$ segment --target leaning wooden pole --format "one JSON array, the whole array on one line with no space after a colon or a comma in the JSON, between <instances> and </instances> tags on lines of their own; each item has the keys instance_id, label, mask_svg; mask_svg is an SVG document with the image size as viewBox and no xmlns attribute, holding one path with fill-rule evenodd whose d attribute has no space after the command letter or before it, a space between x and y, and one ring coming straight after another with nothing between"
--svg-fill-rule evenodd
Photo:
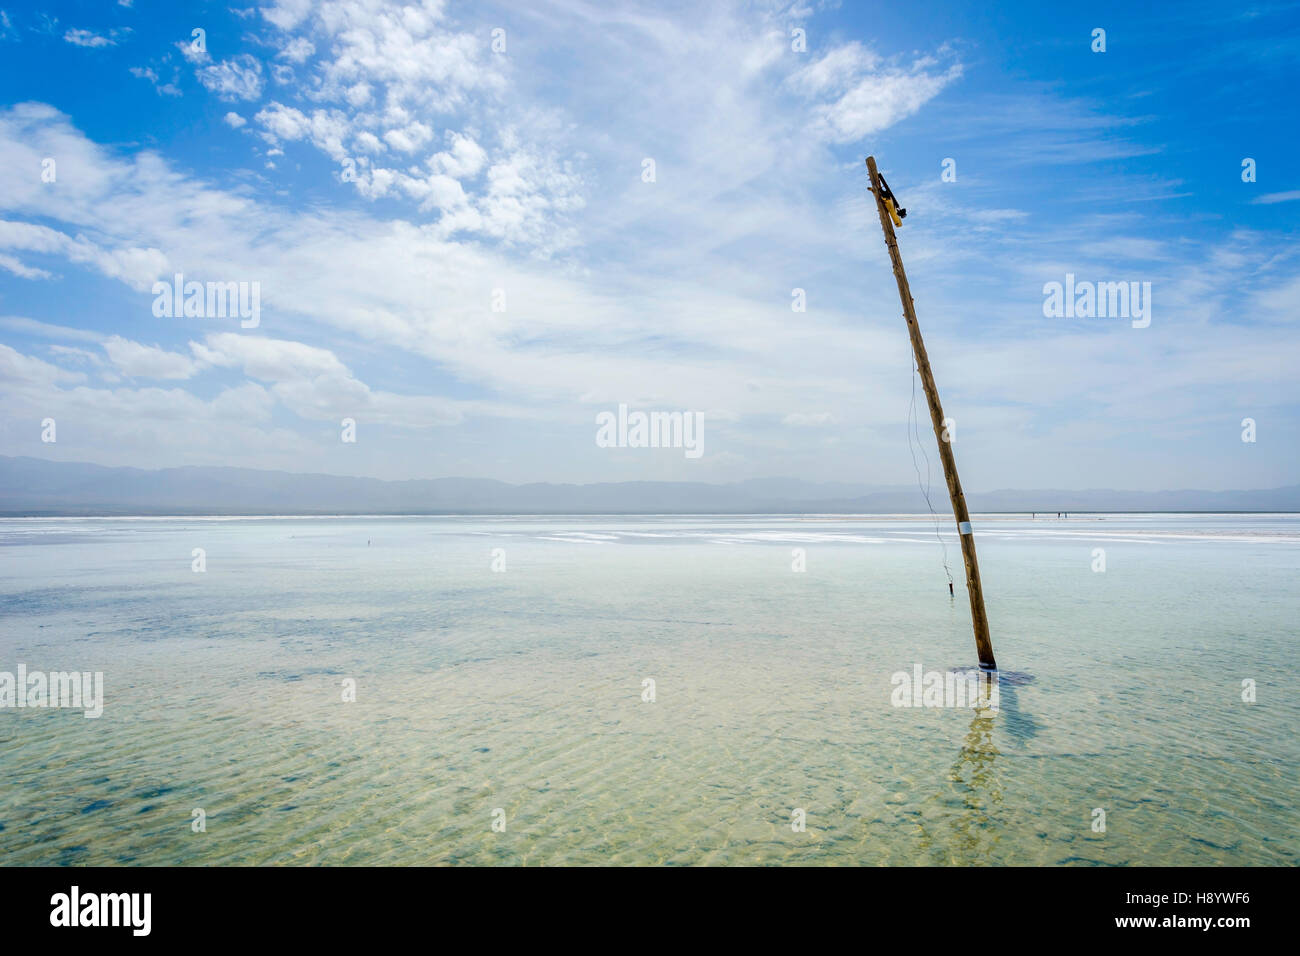
<instances>
[{"instance_id":1,"label":"leaning wooden pole","mask_svg":"<svg viewBox=\"0 0 1300 956\"><path fill-rule=\"evenodd\" d=\"M890 211L887 207L874 157L867 157L866 162L885 240L891 260L918 370L927 400L961 543L976 646L981 668L988 670L997 670L982 592L973 534L969 514L958 476L951 442L944 439L944 415L915 312L914 305L898 246Z\"/></svg>"}]
</instances>

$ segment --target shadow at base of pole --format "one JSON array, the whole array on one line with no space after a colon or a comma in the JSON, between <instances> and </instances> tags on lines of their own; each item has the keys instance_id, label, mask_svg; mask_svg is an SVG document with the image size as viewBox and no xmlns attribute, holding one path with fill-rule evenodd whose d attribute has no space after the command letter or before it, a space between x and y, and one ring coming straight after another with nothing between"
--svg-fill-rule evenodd
<instances>
[{"instance_id":1,"label":"shadow at base of pole","mask_svg":"<svg viewBox=\"0 0 1300 956\"><path fill-rule=\"evenodd\" d=\"M997 708L976 708L976 718L996 718L1002 729L1009 737L1022 744L1036 736L1041 727L1033 716L1020 708L1017 689L1034 683L1037 679L1028 672L1004 670L988 671L976 666L952 667L951 672L966 679L972 674L979 683L982 695L989 696L989 686L996 682Z\"/></svg>"}]
</instances>

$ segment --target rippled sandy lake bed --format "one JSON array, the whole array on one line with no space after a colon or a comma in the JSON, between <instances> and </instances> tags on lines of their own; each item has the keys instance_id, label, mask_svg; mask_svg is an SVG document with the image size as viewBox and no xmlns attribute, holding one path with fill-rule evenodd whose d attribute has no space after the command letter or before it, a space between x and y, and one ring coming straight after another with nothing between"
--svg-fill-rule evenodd
<instances>
[{"instance_id":1,"label":"rippled sandy lake bed","mask_svg":"<svg viewBox=\"0 0 1300 956\"><path fill-rule=\"evenodd\" d=\"M934 524L913 518L679 517L0 519L0 670L103 671L105 710L97 720L71 710L0 708L0 861L6 864L932 864L1295 864L1299 857L1299 516L976 517L982 571L1002 680L998 712L891 706L892 674L975 663L956 540L942 524L958 592L950 601ZM194 548L204 549L206 572L192 571ZM791 829L793 810L805 811L806 831ZM1243 701L1243 681L1254 681L1256 702ZM190 826L202 808L207 831ZM807 571L791 570L802 548Z\"/></svg>"}]
</instances>

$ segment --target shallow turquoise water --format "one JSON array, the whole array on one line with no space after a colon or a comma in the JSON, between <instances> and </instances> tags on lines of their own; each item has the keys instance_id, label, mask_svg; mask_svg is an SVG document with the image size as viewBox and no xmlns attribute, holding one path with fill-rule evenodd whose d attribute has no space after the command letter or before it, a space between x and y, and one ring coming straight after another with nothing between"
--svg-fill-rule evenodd
<instances>
[{"instance_id":1,"label":"shallow turquoise water","mask_svg":"<svg viewBox=\"0 0 1300 956\"><path fill-rule=\"evenodd\" d=\"M999 712L891 707L891 674L971 665L975 660L956 541L942 524L958 592L950 601L933 523L913 518L620 518L0 519L0 669L104 671L107 703L97 721L70 710L0 709L0 858L6 863L727 863L1296 864L1300 710L1296 692L1300 516L976 517L981 564L1002 681ZM192 548L206 550L206 573L191 571ZM1242 702L1242 680L1256 681L1257 703ZM805 549L807 571L792 572L793 548ZM805 811L806 832L791 830L792 810ZM206 812L206 833L190 828L196 808ZM344 680L356 681L356 702L341 700ZM1093 572L1094 548L1105 549L1106 571ZM491 570L495 548L504 549L505 571ZM1093 831L1094 810L1105 810L1106 831ZM655 701L642 700L644 679L655 681Z\"/></svg>"}]
</instances>

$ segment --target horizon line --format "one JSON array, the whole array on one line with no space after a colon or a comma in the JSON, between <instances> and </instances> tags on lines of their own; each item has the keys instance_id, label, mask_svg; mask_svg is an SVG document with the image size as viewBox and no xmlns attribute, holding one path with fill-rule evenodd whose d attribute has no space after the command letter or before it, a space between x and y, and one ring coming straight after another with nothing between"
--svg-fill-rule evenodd
<instances>
[{"instance_id":1,"label":"horizon line","mask_svg":"<svg viewBox=\"0 0 1300 956\"><path fill-rule=\"evenodd\" d=\"M809 485L841 484L854 485L858 481L849 479L816 480L784 475L766 475L728 481L714 482L697 479L673 480L651 479L604 479L581 481L538 480L515 482L479 476L455 475L409 478L382 478L374 476L252 467L241 465L173 465L150 468L128 465L107 465L92 461L55 459L26 455L0 455L0 460L18 461L22 460L67 466L81 466L152 473L184 469L221 469L296 476L369 481L388 483L453 480L491 482L516 488L534 485L571 486L637 484L654 484L659 485L692 484L721 488L756 481L794 481ZM1116 487L1065 488L1061 487L1021 488L1004 487L967 491L966 496L1028 492L1168 494L1188 492L1222 494L1280 491L1300 488L1300 480L1294 483L1263 487L1215 489L1188 486L1150 490ZM912 491L910 484L873 484L861 482L866 494ZM1240 513L1229 511L1189 512L1181 511L1172 513ZM1118 512L1095 513L1166 513L1161 511ZM857 512L828 512L828 514L852 514ZM1293 513L1289 512L1239 512L1244 513ZM389 514L406 514L412 512L393 512ZM0 515L15 513L0 511ZM637 512L613 512L619 514ZM668 512L674 514L691 512Z\"/></svg>"},{"instance_id":2,"label":"horizon line","mask_svg":"<svg viewBox=\"0 0 1300 956\"><path fill-rule=\"evenodd\" d=\"M849 518L933 520L937 515L921 512L794 512L540 512L454 511L430 512L378 512L230 513L209 512L184 514L117 513L113 514L91 513L86 514L10 512L0 511L0 520L189 520L202 519L225 520L291 520L381 518L548 518L571 517L577 518L628 517L711 518ZM1300 515L1300 511L1282 510L1267 511L1253 510L1118 510L1073 512L1077 518L1154 515L1167 516L1190 515L1261 516ZM1049 511L1034 512L1028 511L976 511L970 515L999 518L1051 515ZM1062 511L1063 517L1045 517L1041 520L1075 520Z\"/></svg>"}]
</instances>

